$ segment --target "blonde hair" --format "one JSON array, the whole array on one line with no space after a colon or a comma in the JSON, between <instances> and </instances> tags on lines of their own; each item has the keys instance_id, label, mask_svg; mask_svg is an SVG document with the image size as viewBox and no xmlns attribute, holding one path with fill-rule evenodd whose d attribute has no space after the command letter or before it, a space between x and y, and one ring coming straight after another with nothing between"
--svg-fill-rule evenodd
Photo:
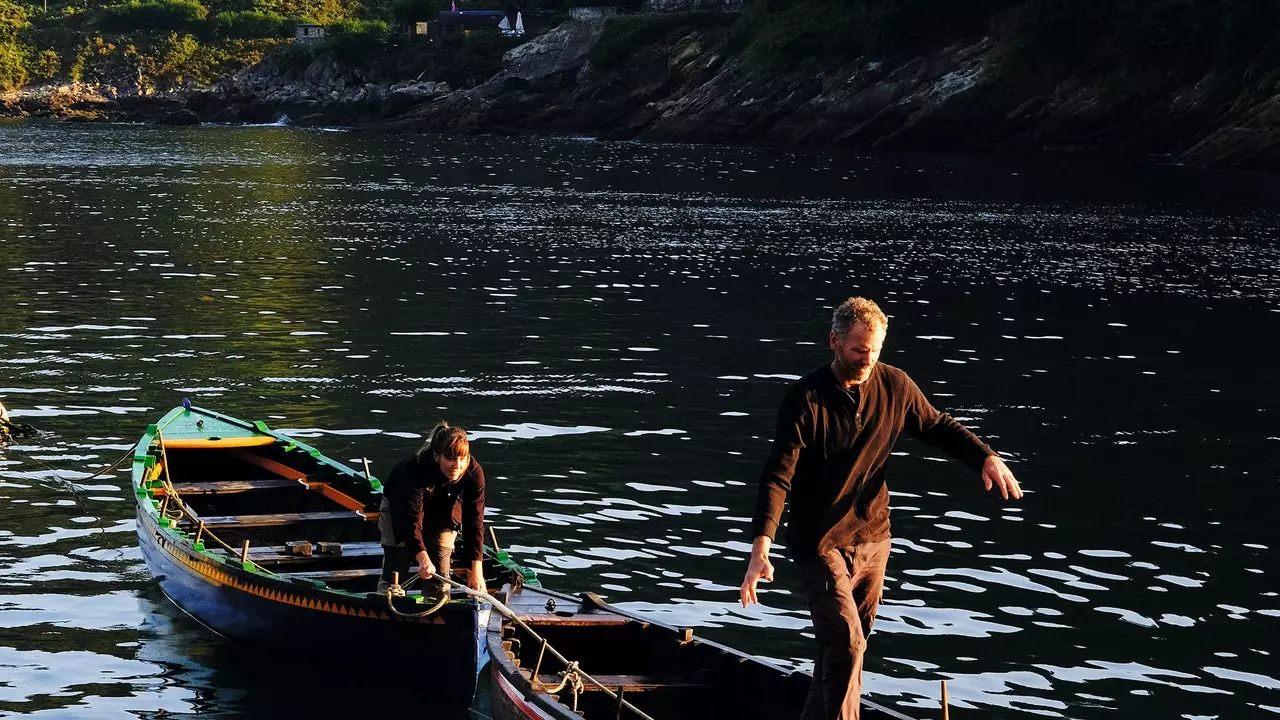
<instances>
[{"instance_id":1,"label":"blonde hair","mask_svg":"<svg viewBox=\"0 0 1280 720\"><path fill-rule=\"evenodd\" d=\"M428 453L433 457L447 456L452 458L469 455L469 443L466 432L462 428L450 426L446 421L440 421L430 431L424 444L417 454L420 459Z\"/></svg>"},{"instance_id":2,"label":"blonde hair","mask_svg":"<svg viewBox=\"0 0 1280 720\"><path fill-rule=\"evenodd\" d=\"M869 299L861 297L850 297L834 309L832 317L831 331L838 337L843 338L856 323L863 322L870 330L887 332L888 318L875 302Z\"/></svg>"}]
</instances>

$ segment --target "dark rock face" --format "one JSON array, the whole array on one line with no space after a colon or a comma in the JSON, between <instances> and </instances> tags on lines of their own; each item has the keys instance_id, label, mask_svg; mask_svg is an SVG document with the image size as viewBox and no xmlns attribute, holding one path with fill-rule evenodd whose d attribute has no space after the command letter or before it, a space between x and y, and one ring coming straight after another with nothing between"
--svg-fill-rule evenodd
<instances>
[{"instance_id":1,"label":"dark rock face","mask_svg":"<svg viewBox=\"0 0 1280 720\"><path fill-rule=\"evenodd\" d=\"M457 90L425 79L381 85L327 59L299 70L265 62L243 70L210 89L156 97L114 87L49 85L0 96L0 114L166 122L271 123L284 119L301 126L348 125L373 130L406 132L592 135L599 138L701 143L841 146L876 149L954 151L1009 150L1087 150L1160 156L1191 164L1280 170L1280 96L1271 85L1243 92L1242 79L1229 73L1190 76L1158 68L1029 69L1021 66L999 24L993 25L992 36L962 42L892 62L864 62L805 76L771 74L747 66L731 52L727 28L676 29L661 41L634 49L620 68L594 69L587 56L604 28L604 18L586 18L565 23L507 52L502 71L477 87Z\"/></svg>"},{"instance_id":2,"label":"dark rock face","mask_svg":"<svg viewBox=\"0 0 1280 720\"><path fill-rule=\"evenodd\" d=\"M397 113L452 91L448 84L428 81L404 81L387 86L370 82L353 70L339 66L331 60L318 60L299 72L267 62L244 69L205 92L193 93L185 106L209 123L273 123L287 118L289 123L306 126L351 125L361 121Z\"/></svg>"},{"instance_id":3,"label":"dark rock face","mask_svg":"<svg viewBox=\"0 0 1280 720\"><path fill-rule=\"evenodd\" d=\"M200 119L196 113L186 108L169 112L156 119L155 123L159 125L164 125L187 126L200 124Z\"/></svg>"},{"instance_id":4,"label":"dark rock face","mask_svg":"<svg viewBox=\"0 0 1280 720\"><path fill-rule=\"evenodd\" d=\"M1267 96L1248 107L1236 102L1239 79L1214 76L1180 77L1169 73L1134 77L1126 68L1038 77L1021 72L1001 37L987 37L893 63L871 62L807 77L786 77L755 72L727 54L725 37L713 30L694 30L631 57L625 67L608 73L592 69L586 56L603 23L572 21L507 53L504 71L477 88L451 93L365 124L374 129L452 133L540 133L591 134L602 138L704 143L794 145L840 145L859 148L950 151L999 150L1033 151L1085 149L1168 157L1181 162L1256 168L1280 168L1280 95Z\"/></svg>"}]
</instances>

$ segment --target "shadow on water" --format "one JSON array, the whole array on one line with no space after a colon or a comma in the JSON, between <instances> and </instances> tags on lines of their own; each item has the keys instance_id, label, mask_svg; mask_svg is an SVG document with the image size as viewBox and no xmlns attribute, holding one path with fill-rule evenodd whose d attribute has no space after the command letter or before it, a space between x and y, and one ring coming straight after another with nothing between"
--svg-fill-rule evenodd
<instances>
[{"instance_id":1,"label":"shadow on water","mask_svg":"<svg viewBox=\"0 0 1280 720\"><path fill-rule=\"evenodd\" d=\"M136 659L159 666L159 678L190 693L189 712L162 710L137 712L140 717L182 717L256 719L296 717L362 717L371 718L412 716L434 720L460 720L475 716L468 707L449 706L431 698L431 677L423 677L417 682L386 678L375 647L369 647L367 655L316 659L234 643L213 633L176 607L154 584L139 594L138 600L144 620L138 634Z\"/></svg>"}]
</instances>

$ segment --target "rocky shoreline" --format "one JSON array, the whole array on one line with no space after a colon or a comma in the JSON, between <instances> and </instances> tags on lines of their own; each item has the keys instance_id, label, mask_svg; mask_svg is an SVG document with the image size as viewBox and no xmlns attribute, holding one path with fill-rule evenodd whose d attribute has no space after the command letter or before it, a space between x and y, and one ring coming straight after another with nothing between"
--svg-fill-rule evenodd
<instances>
[{"instance_id":1,"label":"rocky shoreline","mask_svg":"<svg viewBox=\"0 0 1280 720\"><path fill-rule=\"evenodd\" d=\"M45 85L0 97L0 114L171 123L271 123L287 117L290 125L341 126L389 132L569 134L660 142L784 145L830 145L881 150L978 151L988 150L1055 151L1084 149L1135 155L1158 155L1190 165L1280 169L1280 95L1260 97L1247 104L1234 101L1239 81L1225 76L1165 77L1155 87L1082 73L1046 82L1008 72L1002 37L987 37L895 63L868 63L805 77L760 75L729 52L724 28L693 29L642 49L616 70L593 69L587 54L601 33L603 19L571 20L506 53L502 72L476 87L458 90L426 78L379 84L325 59L298 71L266 62L245 69L206 90L180 90L160 97L102 85Z\"/></svg>"}]
</instances>

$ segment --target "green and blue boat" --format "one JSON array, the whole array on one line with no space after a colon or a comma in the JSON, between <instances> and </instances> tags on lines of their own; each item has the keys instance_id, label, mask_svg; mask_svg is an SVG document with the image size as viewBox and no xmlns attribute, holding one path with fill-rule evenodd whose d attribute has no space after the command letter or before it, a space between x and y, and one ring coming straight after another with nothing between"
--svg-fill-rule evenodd
<instances>
[{"instance_id":1,"label":"green and blue boat","mask_svg":"<svg viewBox=\"0 0 1280 720\"><path fill-rule=\"evenodd\" d=\"M441 701L468 703L474 694L478 670L486 663L490 604L462 595L408 593L404 598L375 593L382 560L377 519L382 487L376 478L323 455L319 450L265 426L183 403L147 429L133 451L132 477L136 500L137 535L146 564L162 590L178 607L214 632L236 641L267 647L321 661L330 660L387 673L403 668L420 677L430 677ZM516 566L503 554L486 547L489 582L496 588L533 578L532 573Z\"/></svg>"}]
</instances>

